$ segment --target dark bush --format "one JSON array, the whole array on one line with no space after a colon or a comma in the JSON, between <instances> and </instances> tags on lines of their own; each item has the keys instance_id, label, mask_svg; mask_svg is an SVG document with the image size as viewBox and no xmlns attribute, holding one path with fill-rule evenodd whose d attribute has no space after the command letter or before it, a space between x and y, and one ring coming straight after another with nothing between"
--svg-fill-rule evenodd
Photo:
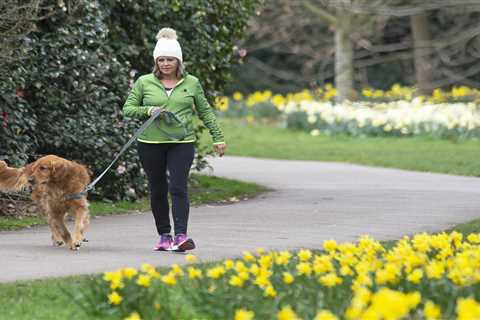
<instances>
[{"instance_id":1,"label":"dark bush","mask_svg":"<svg viewBox=\"0 0 480 320\"><path fill-rule=\"evenodd\" d=\"M222 89L228 79L228 72L235 59L234 42L243 32L248 16L252 13L257 0L225 1L130 1L108 0L100 2L92 0L69 1L43 0L42 6L49 8L44 14L46 18L38 23L35 31L22 39L22 51L24 55L20 61L0 66L3 75L0 82L0 159L7 159L10 164L20 166L43 155L52 153L87 164L95 176L103 171L139 125L137 121L123 119L120 112L134 78L140 74L150 72L153 64L152 52L156 34L161 27L170 26L177 29L189 71L199 77L208 93ZM145 194L146 186L133 145L96 187L93 196L116 199Z\"/></svg>"}]
</instances>

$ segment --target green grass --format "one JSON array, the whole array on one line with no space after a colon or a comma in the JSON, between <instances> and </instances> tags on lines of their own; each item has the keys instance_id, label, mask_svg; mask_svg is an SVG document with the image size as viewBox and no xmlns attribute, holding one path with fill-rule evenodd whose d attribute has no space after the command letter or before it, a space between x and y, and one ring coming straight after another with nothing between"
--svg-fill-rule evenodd
<instances>
[{"instance_id":1,"label":"green grass","mask_svg":"<svg viewBox=\"0 0 480 320\"><path fill-rule=\"evenodd\" d=\"M65 294L65 290L73 293L77 290L87 289L88 276L81 276L79 277L73 277L12 283L6 284L0 284L0 319L37 320L74 319L89 319L84 313L72 300L69 296Z\"/></svg>"},{"instance_id":2,"label":"green grass","mask_svg":"<svg viewBox=\"0 0 480 320\"><path fill-rule=\"evenodd\" d=\"M191 205L195 206L208 203L220 202L253 197L257 194L266 190L265 188L253 183L250 183L210 176L194 174L189 191ZM123 214L135 211L143 211L150 210L149 199L142 199L136 202L125 201L113 202L106 202L92 201L90 204L90 210L91 216L107 215L112 214ZM0 230L15 230L40 224L46 224L45 217L25 217L21 218L11 217L0 217Z\"/></svg>"},{"instance_id":3,"label":"green grass","mask_svg":"<svg viewBox=\"0 0 480 320\"><path fill-rule=\"evenodd\" d=\"M471 233L480 233L480 219L476 219L465 223L459 224L448 230L449 231L456 231L462 233L463 235L467 235Z\"/></svg>"},{"instance_id":4,"label":"green grass","mask_svg":"<svg viewBox=\"0 0 480 320\"><path fill-rule=\"evenodd\" d=\"M304 132L288 130L271 126L259 125L248 125L243 121L227 119L222 119L221 123L225 133L228 146L227 154L232 155L266 158L300 160L335 161L393 168L471 176L480 176L480 162L478 158L480 151L480 142L475 140L461 141L438 140L427 137L401 138L391 137L380 137L358 138L346 136L320 136L314 137ZM204 137L206 143L208 138Z\"/></svg>"}]
</instances>

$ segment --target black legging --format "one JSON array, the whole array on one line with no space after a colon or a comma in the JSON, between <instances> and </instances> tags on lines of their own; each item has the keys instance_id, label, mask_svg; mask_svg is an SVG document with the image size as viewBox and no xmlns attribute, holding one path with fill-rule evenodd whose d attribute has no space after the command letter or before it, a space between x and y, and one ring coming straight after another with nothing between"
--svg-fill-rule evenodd
<instances>
[{"instance_id":1,"label":"black legging","mask_svg":"<svg viewBox=\"0 0 480 320\"><path fill-rule=\"evenodd\" d=\"M154 217L158 234L170 233L171 229L169 214L168 192L170 192L172 203L172 214L173 218L175 235L187 233L187 226L189 214L189 202L187 188L187 184L189 173L193 160L195 151L193 143L170 143L152 144L138 142L138 148L139 156L149 182L151 207ZM167 169L168 171L168 181L167 178Z\"/></svg>"}]
</instances>

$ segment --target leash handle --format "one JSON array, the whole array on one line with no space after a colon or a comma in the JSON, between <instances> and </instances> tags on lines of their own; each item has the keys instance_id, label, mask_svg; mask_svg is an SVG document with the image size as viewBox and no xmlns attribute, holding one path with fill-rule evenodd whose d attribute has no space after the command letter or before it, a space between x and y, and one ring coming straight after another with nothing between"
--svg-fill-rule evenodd
<instances>
[{"instance_id":1,"label":"leash handle","mask_svg":"<svg viewBox=\"0 0 480 320\"><path fill-rule=\"evenodd\" d=\"M175 136L171 134L165 130L161 128L160 124L157 121L156 126L158 130L159 130L168 137L172 140L177 141L181 141L187 136L188 132L187 127L175 113L163 109L160 111L164 119L165 123L170 124L175 120L176 122L180 124L183 131L183 133L181 137Z\"/></svg>"}]
</instances>

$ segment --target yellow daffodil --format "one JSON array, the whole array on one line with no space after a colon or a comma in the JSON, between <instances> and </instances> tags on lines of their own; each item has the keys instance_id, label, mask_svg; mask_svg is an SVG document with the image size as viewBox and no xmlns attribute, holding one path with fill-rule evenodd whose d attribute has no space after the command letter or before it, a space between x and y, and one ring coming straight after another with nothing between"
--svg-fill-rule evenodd
<instances>
[{"instance_id":1,"label":"yellow daffodil","mask_svg":"<svg viewBox=\"0 0 480 320\"><path fill-rule=\"evenodd\" d=\"M259 247L255 249L255 250L258 255L262 255L265 254L266 250L263 248Z\"/></svg>"},{"instance_id":2,"label":"yellow daffodil","mask_svg":"<svg viewBox=\"0 0 480 320\"><path fill-rule=\"evenodd\" d=\"M235 311L235 313L234 320L250 320L254 319L254 315L255 315L253 311L250 311L246 309L239 309Z\"/></svg>"},{"instance_id":3,"label":"yellow daffodil","mask_svg":"<svg viewBox=\"0 0 480 320\"><path fill-rule=\"evenodd\" d=\"M429 279L439 279L441 278L445 271L445 267L443 263L438 261L431 261L426 267L426 274Z\"/></svg>"},{"instance_id":4,"label":"yellow daffodil","mask_svg":"<svg viewBox=\"0 0 480 320\"><path fill-rule=\"evenodd\" d=\"M290 306L284 306L277 314L277 320L301 320L301 318L297 316L297 315L292 309Z\"/></svg>"},{"instance_id":5,"label":"yellow daffodil","mask_svg":"<svg viewBox=\"0 0 480 320\"><path fill-rule=\"evenodd\" d=\"M337 318L334 314L327 310L322 310L318 312L315 317L314 320L338 320L338 316Z\"/></svg>"},{"instance_id":6,"label":"yellow daffodil","mask_svg":"<svg viewBox=\"0 0 480 320\"><path fill-rule=\"evenodd\" d=\"M290 284L294 282L294 277L291 273L287 272L283 272L283 277L282 279L285 284Z\"/></svg>"},{"instance_id":7,"label":"yellow daffodil","mask_svg":"<svg viewBox=\"0 0 480 320\"><path fill-rule=\"evenodd\" d=\"M274 288L274 287L270 285L265 288L265 292L264 292L266 297L270 297L273 298L277 296L277 292Z\"/></svg>"},{"instance_id":8,"label":"yellow daffodil","mask_svg":"<svg viewBox=\"0 0 480 320\"><path fill-rule=\"evenodd\" d=\"M272 255L263 255L259 258L258 262L261 267L267 269L271 267L273 263L273 259Z\"/></svg>"},{"instance_id":9,"label":"yellow daffodil","mask_svg":"<svg viewBox=\"0 0 480 320\"><path fill-rule=\"evenodd\" d=\"M315 256L313 263L313 268L315 273L318 274L329 272L333 271L334 267L331 256L326 255Z\"/></svg>"},{"instance_id":10,"label":"yellow daffodil","mask_svg":"<svg viewBox=\"0 0 480 320\"><path fill-rule=\"evenodd\" d=\"M476 244L480 244L480 235L478 234L472 233L467 236L467 240L471 243Z\"/></svg>"},{"instance_id":11,"label":"yellow daffodil","mask_svg":"<svg viewBox=\"0 0 480 320\"><path fill-rule=\"evenodd\" d=\"M122 268L122 273L125 278L130 279L131 279L138 274L137 270L134 268L124 268L123 270Z\"/></svg>"},{"instance_id":12,"label":"yellow daffodil","mask_svg":"<svg viewBox=\"0 0 480 320\"><path fill-rule=\"evenodd\" d=\"M126 320L141 320L141 319L140 315L136 312L132 312L130 315L123 319Z\"/></svg>"},{"instance_id":13,"label":"yellow daffodil","mask_svg":"<svg viewBox=\"0 0 480 320\"><path fill-rule=\"evenodd\" d=\"M119 305L122 301L123 299L115 290L108 295L108 301L109 303L115 305Z\"/></svg>"},{"instance_id":14,"label":"yellow daffodil","mask_svg":"<svg viewBox=\"0 0 480 320\"><path fill-rule=\"evenodd\" d=\"M177 264L173 264L171 267L171 272L176 276L182 276L184 273L181 267Z\"/></svg>"},{"instance_id":15,"label":"yellow daffodil","mask_svg":"<svg viewBox=\"0 0 480 320\"><path fill-rule=\"evenodd\" d=\"M229 283L231 286L238 287L243 287L245 280L236 275L234 275L230 277Z\"/></svg>"},{"instance_id":16,"label":"yellow daffodil","mask_svg":"<svg viewBox=\"0 0 480 320\"><path fill-rule=\"evenodd\" d=\"M216 266L218 267L214 267L207 270L207 277L214 279L217 279L221 277L225 272L225 268L222 266Z\"/></svg>"},{"instance_id":17,"label":"yellow daffodil","mask_svg":"<svg viewBox=\"0 0 480 320\"><path fill-rule=\"evenodd\" d=\"M404 317L420 303L421 299L421 295L417 292L407 294L386 288L381 288L378 292L373 295L371 305L365 310L365 314L369 312L376 314L379 319L400 319Z\"/></svg>"},{"instance_id":18,"label":"yellow daffodil","mask_svg":"<svg viewBox=\"0 0 480 320\"><path fill-rule=\"evenodd\" d=\"M348 266L342 266L340 269L340 274L343 276L353 276L354 274L353 270Z\"/></svg>"},{"instance_id":19,"label":"yellow daffodil","mask_svg":"<svg viewBox=\"0 0 480 320\"><path fill-rule=\"evenodd\" d=\"M103 276L103 279L106 281L114 282L118 282L122 281L123 277L122 271L120 270L113 272L105 272Z\"/></svg>"},{"instance_id":20,"label":"yellow daffodil","mask_svg":"<svg viewBox=\"0 0 480 320\"><path fill-rule=\"evenodd\" d=\"M292 255L290 252L286 251L281 251L283 252L279 252L276 256L275 254L275 264L280 265L287 265L289 262L292 256Z\"/></svg>"},{"instance_id":21,"label":"yellow daffodil","mask_svg":"<svg viewBox=\"0 0 480 320\"><path fill-rule=\"evenodd\" d=\"M260 270L259 266L256 264L252 264L249 269L249 271L252 275L257 276L259 274Z\"/></svg>"},{"instance_id":22,"label":"yellow daffodil","mask_svg":"<svg viewBox=\"0 0 480 320\"><path fill-rule=\"evenodd\" d=\"M423 276L423 271L420 269L416 269L411 272L411 273L407 275L407 280L415 284L418 284L421 280Z\"/></svg>"},{"instance_id":23,"label":"yellow daffodil","mask_svg":"<svg viewBox=\"0 0 480 320\"><path fill-rule=\"evenodd\" d=\"M433 301L428 300L425 304L424 309L424 315L427 320L437 320L441 319L441 310L439 306L432 302Z\"/></svg>"},{"instance_id":24,"label":"yellow daffodil","mask_svg":"<svg viewBox=\"0 0 480 320\"><path fill-rule=\"evenodd\" d=\"M300 260L300 261L304 262L310 260L312 257L312 252L310 250L306 249L302 249L298 252L298 256Z\"/></svg>"},{"instance_id":25,"label":"yellow daffodil","mask_svg":"<svg viewBox=\"0 0 480 320\"><path fill-rule=\"evenodd\" d=\"M241 93L237 91L237 92L234 93L233 96L232 96L235 101L240 101L244 98L243 97L242 93Z\"/></svg>"},{"instance_id":26,"label":"yellow daffodil","mask_svg":"<svg viewBox=\"0 0 480 320\"><path fill-rule=\"evenodd\" d=\"M332 287L342 283L343 282L342 278L338 277L335 273L329 273L325 275L324 275L319 278L319 282L323 285L327 287Z\"/></svg>"},{"instance_id":27,"label":"yellow daffodil","mask_svg":"<svg viewBox=\"0 0 480 320\"><path fill-rule=\"evenodd\" d=\"M133 312L127 317L123 319L126 320L142 320L142 319L138 313L139 312Z\"/></svg>"},{"instance_id":28,"label":"yellow daffodil","mask_svg":"<svg viewBox=\"0 0 480 320\"><path fill-rule=\"evenodd\" d=\"M336 250L338 245L337 246L337 242L334 240L326 240L325 242L324 240L323 246L324 250L328 251L328 252Z\"/></svg>"},{"instance_id":29,"label":"yellow daffodil","mask_svg":"<svg viewBox=\"0 0 480 320\"><path fill-rule=\"evenodd\" d=\"M269 276L262 275L260 275L255 278L254 283L261 288L262 288L266 287L270 285L270 281L268 277Z\"/></svg>"},{"instance_id":30,"label":"yellow daffodil","mask_svg":"<svg viewBox=\"0 0 480 320\"><path fill-rule=\"evenodd\" d=\"M457 302L457 320L465 320L480 319L480 303L479 303L473 298L459 298Z\"/></svg>"},{"instance_id":31,"label":"yellow daffodil","mask_svg":"<svg viewBox=\"0 0 480 320\"><path fill-rule=\"evenodd\" d=\"M241 279L246 280L248 280L250 277L249 272L245 271L242 271L238 273L238 275Z\"/></svg>"},{"instance_id":32,"label":"yellow daffodil","mask_svg":"<svg viewBox=\"0 0 480 320\"><path fill-rule=\"evenodd\" d=\"M176 278L174 273L170 272L169 273L161 277L160 280L164 283L168 285L174 286L176 283Z\"/></svg>"},{"instance_id":33,"label":"yellow daffodil","mask_svg":"<svg viewBox=\"0 0 480 320\"><path fill-rule=\"evenodd\" d=\"M148 275L140 275L137 279L136 283L140 286L147 287L149 287L151 283L151 277Z\"/></svg>"},{"instance_id":34,"label":"yellow daffodil","mask_svg":"<svg viewBox=\"0 0 480 320\"><path fill-rule=\"evenodd\" d=\"M235 265L233 260L228 259L224 261L224 265L226 270L228 270L233 269Z\"/></svg>"},{"instance_id":35,"label":"yellow daffodil","mask_svg":"<svg viewBox=\"0 0 480 320\"><path fill-rule=\"evenodd\" d=\"M196 256L191 254L187 254L185 257L185 260L189 263L193 263L197 261L197 257Z\"/></svg>"},{"instance_id":36,"label":"yellow daffodil","mask_svg":"<svg viewBox=\"0 0 480 320\"><path fill-rule=\"evenodd\" d=\"M143 272L147 273L153 269L154 271L155 267L150 264L144 263L143 265L142 263L140 270Z\"/></svg>"},{"instance_id":37,"label":"yellow daffodil","mask_svg":"<svg viewBox=\"0 0 480 320\"><path fill-rule=\"evenodd\" d=\"M215 105L219 110L223 112L227 111L229 106L229 102L228 97L216 97L215 100Z\"/></svg>"},{"instance_id":38,"label":"yellow daffodil","mask_svg":"<svg viewBox=\"0 0 480 320\"><path fill-rule=\"evenodd\" d=\"M188 275L189 279L193 279L202 278L202 270L197 268L191 267L189 267L188 270Z\"/></svg>"},{"instance_id":39,"label":"yellow daffodil","mask_svg":"<svg viewBox=\"0 0 480 320\"><path fill-rule=\"evenodd\" d=\"M302 263L297 264L296 269L297 269L297 273L300 275L310 276L312 272L312 268L310 263L304 262L300 262Z\"/></svg>"},{"instance_id":40,"label":"yellow daffodil","mask_svg":"<svg viewBox=\"0 0 480 320\"><path fill-rule=\"evenodd\" d=\"M240 261L236 261L234 269L238 272L244 272L248 271L248 268L244 262L239 260Z\"/></svg>"}]
</instances>

